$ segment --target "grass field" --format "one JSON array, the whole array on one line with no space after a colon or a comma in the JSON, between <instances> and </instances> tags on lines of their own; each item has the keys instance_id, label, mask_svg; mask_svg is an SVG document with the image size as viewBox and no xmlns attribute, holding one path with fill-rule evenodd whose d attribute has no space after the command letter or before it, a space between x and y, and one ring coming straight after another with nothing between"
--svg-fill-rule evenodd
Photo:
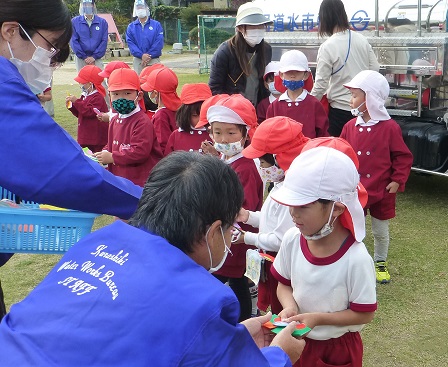
<instances>
[{"instance_id":1,"label":"grass field","mask_svg":"<svg viewBox=\"0 0 448 367\"><path fill-rule=\"evenodd\" d=\"M405 193L399 195L397 205L397 217L391 221L391 244L389 254L389 266L392 279L390 284L377 286L379 308L373 322L365 327L362 333L365 349L364 367L390 366L411 367L441 367L448 366L448 241L446 237L448 220L448 178L412 174L407 185ZM4 289L7 306L23 299L41 280L58 260L60 256L42 255L15 255L5 266L0 268L0 277ZM65 108L64 100L67 91L78 96L80 92L78 85L54 85L53 93L55 104L56 120L74 136L76 131L76 119ZM178 72L180 84L207 81L207 75L182 74ZM373 249L369 218L367 218L367 237L365 241L371 253ZM95 229L111 222L111 217L103 216L96 220Z\"/></svg>"}]
</instances>

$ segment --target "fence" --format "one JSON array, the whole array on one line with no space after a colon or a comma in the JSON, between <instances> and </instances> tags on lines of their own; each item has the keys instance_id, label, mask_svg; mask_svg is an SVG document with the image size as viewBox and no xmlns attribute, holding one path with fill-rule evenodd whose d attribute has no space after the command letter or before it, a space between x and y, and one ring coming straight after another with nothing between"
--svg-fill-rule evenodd
<instances>
[{"instance_id":1,"label":"fence","mask_svg":"<svg viewBox=\"0 0 448 367\"><path fill-rule=\"evenodd\" d=\"M214 52L220 44L234 35L235 29L235 17L229 16L198 15L198 32L197 41L199 53L199 74L208 73L210 69L210 63Z\"/></svg>"}]
</instances>

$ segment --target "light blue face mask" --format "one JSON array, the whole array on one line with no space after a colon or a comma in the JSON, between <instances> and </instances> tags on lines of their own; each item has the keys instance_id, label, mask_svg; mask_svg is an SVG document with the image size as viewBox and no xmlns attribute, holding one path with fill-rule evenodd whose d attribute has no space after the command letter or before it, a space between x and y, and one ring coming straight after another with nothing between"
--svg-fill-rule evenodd
<instances>
[{"instance_id":1,"label":"light blue face mask","mask_svg":"<svg viewBox=\"0 0 448 367\"><path fill-rule=\"evenodd\" d=\"M304 80L295 81L289 80L283 80L283 85L289 90L290 90L294 91L304 87Z\"/></svg>"}]
</instances>

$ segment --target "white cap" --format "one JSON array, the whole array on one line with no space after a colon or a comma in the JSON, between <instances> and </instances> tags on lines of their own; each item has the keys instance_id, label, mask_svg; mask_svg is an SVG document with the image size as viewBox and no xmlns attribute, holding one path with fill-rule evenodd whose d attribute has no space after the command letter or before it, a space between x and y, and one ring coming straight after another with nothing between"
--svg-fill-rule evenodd
<instances>
[{"instance_id":1,"label":"white cap","mask_svg":"<svg viewBox=\"0 0 448 367\"><path fill-rule=\"evenodd\" d=\"M281 73L294 70L299 71L310 71L307 58L303 52L296 50L291 50L286 52L281 56L280 61L280 66L279 70Z\"/></svg>"},{"instance_id":2,"label":"white cap","mask_svg":"<svg viewBox=\"0 0 448 367\"><path fill-rule=\"evenodd\" d=\"M356 75L349 83L343 84L347 88L355 88L363 90L366 95L366 106L371 119L380 121L385 120L389 120L390 116L385 107L385 102L389 95L390 86L388 82L384 76L376 71L368 70L363 70Z\"/></svg>"},{"instance_id":3,"label":"white cap","mask_svg":"<svg viewBox=\"0 0 448 367\"><path fill-rule=\"evenodd\" d=\"M295 158L286 174L283 186L271 195L273 199L281 204L289 206L299 206L308 204L316 201L319 199L324 199L342 203L348 211L353 222L354 236L357 241L361 241L365 236L365 225L364 212L361 204L358 198L358 185L360 181L358 172L352 160L345 154L335 149L329 147L321 146L305 151Z\"/></svg>"},{"instance_id":4,"label":"white cap","mask_svg":"<svg viewBox=\"0 0 448 367\"><path fill-rule=\"evenodd\" d=\"M226 106L214 105L207 110L207 119L209 123L218 122L222 122L232 124L243 125L248 126L243 120L236 112Z\"/></svg>"},{"instance_id":5,"label":"white cap","mask_svg":"<svg viewBox=\"0 0 448 367\"><path fill-rule=\"evenodd\" d=\"M265 70L263 77L263 79L265 79L267 74L272 73L274 73L274 75L278 75L280 64L280 62L278 61L272 61L266 65Z\"/></svg>"},{"instance_id":6,"label":"white cap","mask_svg":"<svg viewBox=\"0 0 448 367\"><path fill-rule=\"evenodd\" d=\"M236 19L236 26L243 25L258 25L274 23L268 19L263 13L262 9L256 6L250 1L243 4L238 8Z\"/></svg>"}]
</instances>

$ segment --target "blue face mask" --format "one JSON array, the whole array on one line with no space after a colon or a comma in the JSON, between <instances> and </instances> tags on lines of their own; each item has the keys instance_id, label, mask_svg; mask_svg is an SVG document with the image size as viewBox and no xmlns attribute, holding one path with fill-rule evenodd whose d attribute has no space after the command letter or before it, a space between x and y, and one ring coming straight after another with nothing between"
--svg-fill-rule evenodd
<instances>
[{"instance_id":1,"label":"blue face mask","mask_svg":"<svg viewBox=\"0 0 448 367\"><path fill-rule=\"evenodd\" d=\"M283 80L283 85L289 90L290 90L294 91L304 87L304 80L295 81L289 80Z\"/></svg>"}]
</instances>

